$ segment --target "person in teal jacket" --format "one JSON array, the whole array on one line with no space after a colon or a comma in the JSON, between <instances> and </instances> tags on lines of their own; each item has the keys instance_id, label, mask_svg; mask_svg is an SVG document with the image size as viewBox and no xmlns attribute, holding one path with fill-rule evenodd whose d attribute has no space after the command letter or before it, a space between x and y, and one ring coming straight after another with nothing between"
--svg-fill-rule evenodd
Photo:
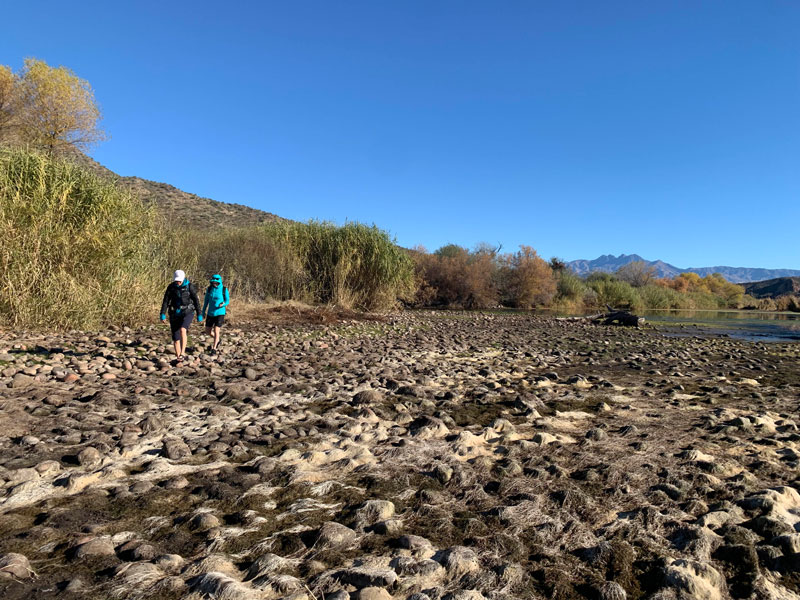
<instances>
[{"instance_id":1,"label":"person in teal jacket","mask_svg":"<svg viewBox=\"0 0 800 600\"><path fill-rule=\"evenodd\" d=\"M210 279L210 284L205 293L203 309L202 313L206 323L206 330L209 335L213 337L213 342L211 351L212 355L216 353L220 342L220 333L226 313L226 309L230 300L228 289L222 284L222 278L219 274L215 274Z\"/></svg>"}]
</instances>

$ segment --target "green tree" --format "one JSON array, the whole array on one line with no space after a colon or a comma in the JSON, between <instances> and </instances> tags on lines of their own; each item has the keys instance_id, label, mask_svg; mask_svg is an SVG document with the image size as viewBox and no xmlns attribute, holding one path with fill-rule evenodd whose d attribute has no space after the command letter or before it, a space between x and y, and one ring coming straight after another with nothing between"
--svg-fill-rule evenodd
<instances>
[{"instance_id":1,"label":"green tree","mask_svg":"<svg viewBox=\"0 0 800 600\"><path fill-rule=\"evenodd\" d=\"M52 67L43 61L34 59L26 59L18 80L21 104L19 110L20 134L21 140L43 150L51 155L73 147L83 150L106 138L105 132L98 126L102 115L95 101L92 89L88 82L80 78L66 67Z\"/></svg>"}]
</instances>

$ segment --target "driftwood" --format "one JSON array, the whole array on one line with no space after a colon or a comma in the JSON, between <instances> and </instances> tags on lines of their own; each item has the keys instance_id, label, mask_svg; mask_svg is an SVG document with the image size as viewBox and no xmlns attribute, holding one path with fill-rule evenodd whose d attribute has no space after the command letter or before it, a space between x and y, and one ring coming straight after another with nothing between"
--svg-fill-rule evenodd
<instances>
[{"instance_id":1,"label":"driftwood","mask_svg":"<svg viewBox=\"0 0 800 600\"><path fill-rule=\"evenodd\" d=\"M611 325L615 324L625 326L631 326L638 327L644 324L645 318L632 314L628 311L624 310L617 310L607 305L608 312L604 313L600 313L593 315L578 317L566 317L556 319L562 321L589 321L595 324Z\"/></svg>"}]
</instances>

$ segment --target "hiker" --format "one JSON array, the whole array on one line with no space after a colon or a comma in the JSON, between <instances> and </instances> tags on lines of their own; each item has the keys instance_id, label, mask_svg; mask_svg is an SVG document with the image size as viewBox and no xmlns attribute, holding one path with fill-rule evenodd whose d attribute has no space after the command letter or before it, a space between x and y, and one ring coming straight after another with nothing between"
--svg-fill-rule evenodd
<instances>
[{"instance_id":1,"label":"hiker","mask_svg":"<svg viewBox=\"0 0 800 600\"><path fill-rule=\"evenodd\" d=\"M164 294L160 315L161 321L165 322L168 314L176 357L178 362L183 362L186 348L188 330L196 313L198 322L202 322L203 318L195 288L182 270L176 270L173 277L173 281L167 288Z\"/></svg>"},{"instance_id":2,"label":"hiker","mask_svg":"<svg viewBox=\"0 0 800 600\"><path fill-rule=\"evenodd\" d=\"M213 338L211 354L216 354L220 341L220 330L223 325L226 312L226 307L229 303L229 294L228 289L222 284L222 278L219 274L215 274L210 279L210 284L205 293L202 316L205 318L207 334Z\"/></svg>"}]
</instances>

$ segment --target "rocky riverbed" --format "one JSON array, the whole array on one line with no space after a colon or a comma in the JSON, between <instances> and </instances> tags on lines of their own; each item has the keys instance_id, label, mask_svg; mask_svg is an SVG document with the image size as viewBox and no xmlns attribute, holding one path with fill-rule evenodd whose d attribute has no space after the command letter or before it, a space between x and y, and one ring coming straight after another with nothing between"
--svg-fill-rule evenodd
<instances>
[{"instance_id":1,"label":"rocky riverbed","mask_svg":"<svg viewBox=\"0 0 800 600\"><path fill-rule=\"evenodd\" d=\"M667 338L652 330L605 327L532 316L421 312L325 325L256 323L226 330L221 355L209 356L198 342L186 364L171 364L166 330L159 328L51 335L0 334L0 598L53 598L462 600L529 598L760 598L800 599L800 416L800 345L747 343L724 339Z\"/></svg>"}]
</instances>

